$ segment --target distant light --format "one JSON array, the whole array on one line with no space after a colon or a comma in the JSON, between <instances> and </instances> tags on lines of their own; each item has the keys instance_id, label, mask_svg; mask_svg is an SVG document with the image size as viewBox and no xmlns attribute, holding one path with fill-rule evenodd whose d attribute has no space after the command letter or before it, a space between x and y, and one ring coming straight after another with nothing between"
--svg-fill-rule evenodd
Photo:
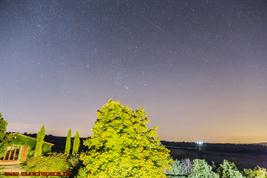
<instances>
[{"instance_id":1,"label":"distant light","mask_svg":"<svg viewBox=\"0 0 267 178\"><path fill-rule=\"evenodd\" d=\"M204 142L202 141L196 141L195 143L200 146L202 146Z\"/></svg>"}]
</instances>

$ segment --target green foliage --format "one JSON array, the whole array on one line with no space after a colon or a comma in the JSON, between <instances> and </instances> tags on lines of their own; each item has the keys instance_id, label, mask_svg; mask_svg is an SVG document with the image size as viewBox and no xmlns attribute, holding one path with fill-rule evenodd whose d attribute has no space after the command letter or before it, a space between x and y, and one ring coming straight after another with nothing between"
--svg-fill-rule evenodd
<instances>
[{"instance_id":1,"label":"green foliage","mask_svg":"<svg viewBox=\"0 0 267 178\"><path fill-rule=\"evenodd\" d=\"M67 155L63 154L51 154L51 155L43 157L39 156L30 158L23 166L22 168L26 170L28 172L39 172L37 171L44 172L60 172L62 173L70 170L71 168L71 166L69 162L68 163Z\"/></svg>"},{"instance_id":2,"label":"green foliage","mask_svg":"<svg viewBox=\"0 0 267 178\"><path fill-rule=\"evenodd\" d=\"M239 172L235 164L230 162L226 160L224 160L222 164L221 163L218 169L218 172L221 178L243 178L242 174Z\"/></svg>"},{"instance_id":3,"label":"green foliage","mask_svg":"<svg viewBox=\"0 0 267 178\"><path fill-rule=\"evenodd\" d=\"M87 169L84 167L83 167L79 169L78 172L77 176L74 177L76 178L88 178L88 176Z\"/></svg>"},{"instance_id":4,"label":"green foliage","mask_svg":"<svg viewBox=\"0 0 267 178\"><path fill-rule=\"evenodd\" d=\"M188 177L191 178L219 178L219 175L212 171L212 167L209 165L208 164L205 160L195 159L194 161L193 159L192 169L191 167L190 173Z\"/></svg>"},{"instance_id":5,"label":"green foliage","mask_svg":"<svg viewBox=\"0 0 267 178\"><path fill-rule=\"evenodd\" d=\"M45 128L43 125L40 130L37 134L37 139L35 148L34 157L41 156L42 154L42 149L44 141L45 135Z\"/></svg>"},{"instance_id":6,"label":"green foliage","mask_svg":"<svg viewBox=\"0 0 267 178\"><path fill-rule=\"evenodd\" d=\"M4 118L3 119L1 112L0 114L0 158L4 153L4 151L7 143L5 138L6 136L6 131L7 123Z\"/></svg>"},{"instance_id":7,"label":"green foliage","mask_svg":"<svg viewBox=\"0 0 267 178\"><path fill-rule=\"evenodd\" d=\"M65 147L65 149L64 153L68 155L70 154L71 146L71 129L69 129L67 135Z\"/></svg>"},{"instance_id":8,"label":"green foliage","mask_svg":"<svg viewBox=\"0 0 267 178\"><path fill-rule=\"evenodd\" d=\"M3 141L5 136L6 128L7 127L7 123L4 118L3 119L1 112L0 114L0 141Z\"/></svg>"},{"instance_id":9,"label":"green foliage","mask_svg":"<svg viewBox=\"0 0 267 178\"><path fill-rule=\"evenodd\" d=\"M72 155L68 157L68 161L70 164L71 168L72 172L71 170L71 176L69 177L73 177L79 175L80 169L82 165L81 161L79 159L79 155L77 154L73 155Z\"/></svg>"},{"instance_id":10,"label":"green foliage","mask_svg":"<svg viewBox=\"0 0 267 178\"><path fill-rule=\"evenodd\" d=\"M179 160L175 160L173 164L172 165L172 169L170 171L166 171L167 176L170 178L183 178L187 177L188 173L189 174L191 167L191 163L189 159L186 159L181 161Z\"/></svg>"},{"instance_id":11,"label":"green foliage","mask_svg":"<svg viewBox=\"0 0 267 178\"><path fill-rule=\"evenodd\" d=\"M69 156L68 159L68 161L70 164L72 168L73 168L77 167L80 162L79 157L77 154L73 156Z\"/></svg>"},{"instance_id":12,"label":"green foliage","mask_svg":"<svg viewBox=\"0 0 267 178\"><path fill-rule=\"evenodd\" d=\"M80 158L85 166L88 177L92 178L96 177L98 178L113 177L120 178L131 177L135 178L146 177L151 177L155 178L160 177L166 177L164 173L165 170L170 168L171 160L169 156L169 150L162 146L156 132L156 128L150 129L147 126L149 120L143 109L132 110L132 109L119 103L118 101L109 100L101 109L97 111L97 120L92 130L93 134L91 138L87 139L83 144L89 148L89 151L82 154Z\"/></svg>"},{"instance_id":13,"label":"green foliage","mask_svg":"<svg viewBox=\"0 0 267 178\"><path fill-rule=\"evenodd\" d=\"M267 178L267 172L265 168L257 167L252 170L253 169L245 169L244 172L247 178Z\"/></svg>"},{"instance_id":14,"label":"green foliage","mask_svg":"<svg viewBox=\"0 0 267 178\"><path fill-rule=\"evenodd\" d=\"M75 155L79 152L80 142L79 132L77 131L75 135L73 144L72 155Z\"/></svg>"}]
</instances>

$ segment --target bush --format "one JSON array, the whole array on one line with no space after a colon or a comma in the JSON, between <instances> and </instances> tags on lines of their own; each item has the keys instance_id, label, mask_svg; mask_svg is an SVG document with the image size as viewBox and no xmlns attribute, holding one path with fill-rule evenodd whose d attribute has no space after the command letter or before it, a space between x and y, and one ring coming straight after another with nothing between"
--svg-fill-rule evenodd
<instances>
[{"instance_id":1,"label":"bush","mask_svg":"<svg viewBox=\"0 0 267 178\"><path fill-rule=\"evenodd\" d=\"M188 177L191 178L219 178L219 175L212 171L212 167L209 165L208 164L205 160L195 159L194 161L193 159L192 169L191 167L190 173Z\"/></svg>"},{"instance_id":2,"label":"bush","mask_svg":"<svg viewBox=\"0 0 267 178\"><path fill-rule=\"evenodd\" d=\"M245 174L247 178L267 178L267 172L265 168L257 167L252 170L253 169L246 169L244 170L244 174Z\"/></svg>"},{"instance_id":3,"label":"bush","mask_svg":"<svg viewBox=\"0 0 267 178\"><path fill-rule=\"evenodd\" d=\"M80 158L85 166L88 177L92 178L96 177L97 178L115 177L117 178L134 177L138 178L143 177L151 177L155 178L160 177L167 177L164 173L166 169L170 168L171 160L169 156L169 150L162 146L156 132L156 128L150 129L147 126L149 121L143 109L132 110L131 108L124 106L118 102L110 100L101 109L96 112L98 117L93 128L93 134L91 138L87 139L83 144L89 148L89 151L82 154Z\"/></svg>"},{"instance_id":4,"label":"bush","mask_svg":"<svg viewBox=\"0 0 267 178\"><path fill-rule=\"evenodd\" d=\"M72 156L69 156L68 161L70 165L70 169L72 170L71 173L71 177L75 177L74 176L79 174L79 169L81 168L82 164L80 160L79 161L79 156L80 155L76 154Z\"/></svg>"},{"instance_id":5,"label":"bush","mask_svg":"<svg viewBox=\"0 0 267 178\"><path fill-rule=\"evenodd\" d=\"M41 172L65 172L70 170L71 166L69 162L68 163L67 155L63 154L51 154L51 155L44 157L39 156L30 158L24 165L23 168L27 171L34 172L32 171L36 172L40 171Z\"/></svg>"},{"instance_id":6,"label":"bush","mask_svg":"<svg viewBox=\"0 0 267 178\"><path fill-rule=\"evenodd\" d=\"M88 173L86 168L85 167L81 167L78 171L77 177L76 175L75 178L88 178Z\"/></svg>"},{"instance_id":7,"label":"bush","mask_svg":"<svg viewBox=\"0 0 267 178\"><path fill-rule=\"evenodd\" d=\"M218 169L219 174L221 178L243 178L242 174L240 173L234 163L232 163L226 160L224 160L222 164L221 163Z\"/></svg>"},{"instance_id":8,"label":"bush","mask_svg":"<svg viewBox=\"0 0 267 178\"><path fill-rule=\"evenodd\" d=\"M184 159L186 160L178 161L180 160L175 160L173 164L172 165L172 169L170 171L166 171L167 176L170 178L183 178L187 177L187 176L190 172L191 167L191 163L189 159Z\"/></svg>"}]
</instances>

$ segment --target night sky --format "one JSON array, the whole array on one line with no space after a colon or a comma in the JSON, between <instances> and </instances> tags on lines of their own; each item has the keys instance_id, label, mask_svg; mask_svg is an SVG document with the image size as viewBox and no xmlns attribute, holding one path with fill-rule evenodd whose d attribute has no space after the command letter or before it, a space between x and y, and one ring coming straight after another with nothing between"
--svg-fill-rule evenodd
<instances>
[{"instance_id":1,"label":"night sky","mask_svg":"<svg viewBox=\"0 0 267 178\"><path fill-rule=\"evenodd\" d=\"M160 139L179 141L192 141L201 140L209 142L260 142L267 141L267 1L261 0L196 0L192 1L182 0L146 0L142 1L124 0L91 0L85 1L75 0L11 1L0 0L0 111L9 122L8 131L35 132L44 124L49 134L65 135L68 128L79 130L82 136L88 136L96 118L96 110L110 98L114 99L134 108L144 107L151 120L149 126L159 125Z\"/></svg>"}]
</instances>

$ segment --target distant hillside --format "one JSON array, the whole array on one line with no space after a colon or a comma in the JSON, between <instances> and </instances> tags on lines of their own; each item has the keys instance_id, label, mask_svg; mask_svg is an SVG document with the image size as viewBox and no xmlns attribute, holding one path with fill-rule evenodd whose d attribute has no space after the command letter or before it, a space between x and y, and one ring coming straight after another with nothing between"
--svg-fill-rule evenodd
<instances>
[{"instance_id":1,"label":"distant hillside","mask_svg":"<svg viewBox=\"0 0 267 178\"><path fill-rule=\"evenodd\" d=\"M240 169L247 168L252 168L256 166L259 166L267 168L267 146L260 144L205 144L200 144L184 142L174 142L162 141L162 144L166 146L171 152L170 153L173 159L183 159L187 158L192 159L205 159L210 163L215 162L213 163L217 165L223 162L224 159L234 162Z\"/></svg>"},{"instance_id":2,"label":"distant hillside","mask_svg":"<svg viewBox=\"0 0 267 178\"><path fill-rule=\"evenodd\" d=\"M267 142L263 142L261 143L257 143L257 144L265 146L267 146Z\"/></svg>"},{"instance_id":3,"label":"distant hillside","mask_svg":"<svg viewBox=\"0 0 267 178\"><path fill-rule=\"evenodd\" d=\"M204 144L200 146L193 142L176 142L166 141L162 141L162 144L166 146L168 148L176 148L194 150L198 150L201 146L201 149L206 151L221 152L233 153L244 154L266 154L267 156L267 149L266 145L262 144L232 144L208 143L204 143Z\"/></svg>"}]
</instances>

